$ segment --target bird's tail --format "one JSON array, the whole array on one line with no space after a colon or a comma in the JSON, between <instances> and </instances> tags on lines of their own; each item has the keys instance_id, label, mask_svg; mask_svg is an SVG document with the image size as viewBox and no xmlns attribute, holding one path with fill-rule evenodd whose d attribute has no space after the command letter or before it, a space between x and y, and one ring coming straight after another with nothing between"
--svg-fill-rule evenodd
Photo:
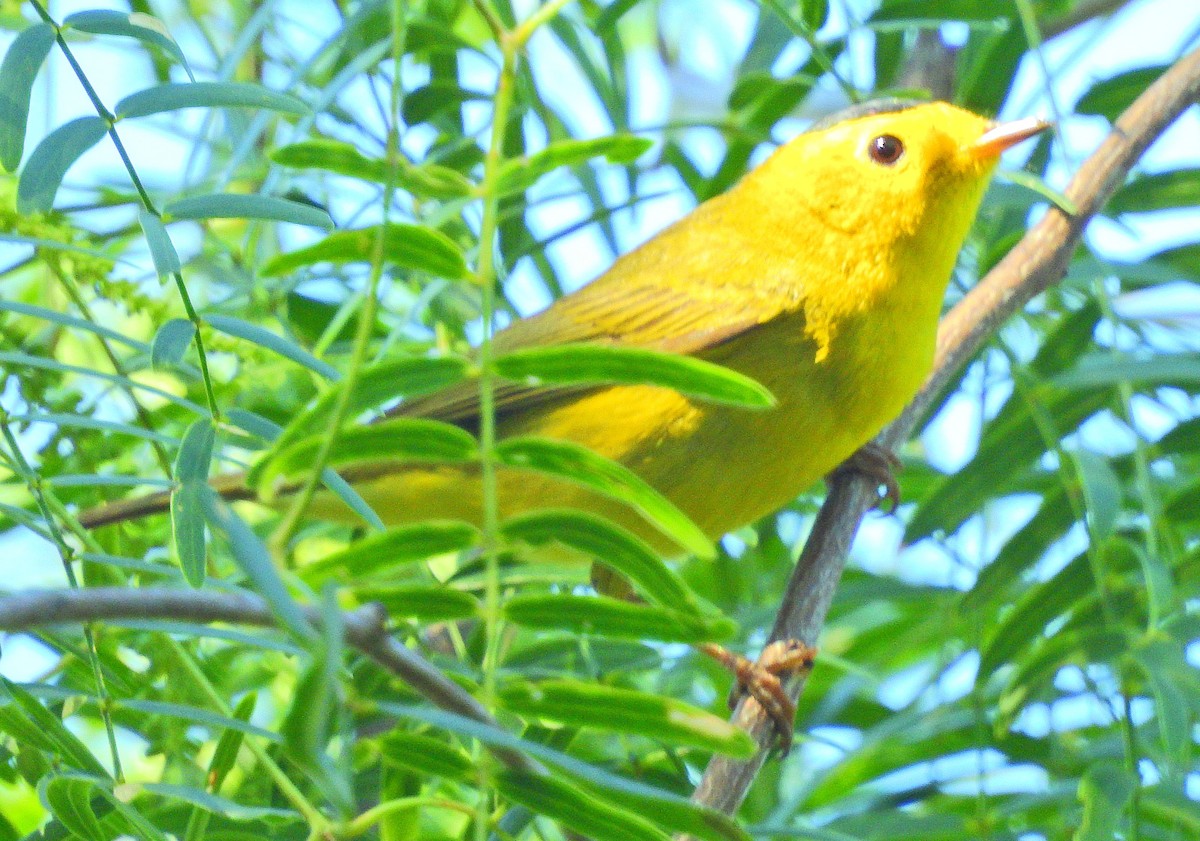
<instances>
[{"instance_id":1,"label":"bird's tail","mask_svg":"<svg viewBox=\"0 0 1200 841\"><path fill-rule=\"evenodd\" d=\"M171 491L160 491L137 497L108 502L82 512L79 516L79 521L84 528L91 529L113 524L142 518L167 511L170 507ZM211 487L223 498L230 501L242 500L255 498L255 494L246 484L246 477L242 472L213 478L210 482Z\"/></svg>"}]
</instances>

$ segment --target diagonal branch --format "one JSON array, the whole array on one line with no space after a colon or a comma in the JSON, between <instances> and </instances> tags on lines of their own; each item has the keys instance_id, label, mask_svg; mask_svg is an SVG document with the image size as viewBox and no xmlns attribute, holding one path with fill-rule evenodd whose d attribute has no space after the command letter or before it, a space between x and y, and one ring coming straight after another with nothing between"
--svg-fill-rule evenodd
<instances>
[{"instance_id":1,"label":"diagonal branch","mask_svg":"<svg viewBox=\"0 0 1200 841\"><path fill-rule=\"evenodd\" d=\"M32 591L0 597L0 630L13 632L30 630L51 625L132 619L160 619L206 623L221 622L266 627L276 626L276 617L263 599L251 593L159 588L100 587L77 590ZM397 676L438 707L489 726L501 727L479 702L417 653L407 648L387 632L385 612L379 604L369 604L341 616L347 642ZM540 774L542 768L518 751L496 746L491 751L505 765L522 772ZM314 625L321 621L319 609L301 607Z\"/></svg>"},{"instance_id":2,"label":"diagonal branch","mask_svg":"<svg viewBox=\"0 0 1200 841\"><path fill-rule=\"evenodd\" d=\"M1112 131L1076 174L1065 192L1079 209L1072 218L1052 207L1009 254L945 317L940 326L934 371L924 387L899 418L881 433L877 442L892 450L906 439L948 383L1010 316L1062 277L1090 219L1103 207L1150 144L1188 107L1200 101L1200 49L1186 55L1153 84L1117 120ZM833 484L791 578L769 640L796 639L815 646L834 594L851 542L864 514L877 497L872 479L847 473ZM761 748L751 760L741 762L719 756L712 759L692 799L730 814L738 808L766 758L773 736L773 728L756 704L742 700L732 719L751 733ZM790 680L788 690L794 699L802 693L803 678Z\"/></svg>"}]
</instances>

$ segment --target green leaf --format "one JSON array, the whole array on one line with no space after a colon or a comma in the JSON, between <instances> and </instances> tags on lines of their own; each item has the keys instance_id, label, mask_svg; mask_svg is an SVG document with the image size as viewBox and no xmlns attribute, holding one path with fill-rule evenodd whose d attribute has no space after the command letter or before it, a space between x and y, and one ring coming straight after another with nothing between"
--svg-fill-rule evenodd
<instances>
[{"instance_id":1,"label":"green leaf","mask_svg":"<svg viewBox=\"0 0 1200 841\"><path fill-rule=\"evenodd\" d=\"M1167 65L1156 65L1123 72L1094 84L1077 102L1074 111L1079 114L1106 116L1112 122L1167 69Z\"/></svg>"},{"instance_id":2,"label":"green leaf","mask_svg":"<svg viewBox=\"0 0 1200 841\"><path fill-rule=\"evenodd\" d=\"M292 823L300 817L294 810L262 806L247 806L216 795L204 790L184 785L160 783L143 783L132 786L134 791L141 790L165 799L179 801L235 821L264 821L271 825L279 825L285 822Z\"/></svg>"},{"instance_id":3,"label":"green leaf","mask_svg":"<svg viewBox=\"0 0 1200 841\"><path fill-rule=\"evenodd\" d=\"M444 740L421 734L393 730L379 741L380 756L383 762L415 771L424 776L436 776L464 782L475 782L475 764L465 752L448 744Z\"/></svg>"},{"instance_id":4,"label":"green leaf","mask_svg":"<svg viewBox=\"0 0 1200 841\"><path fill-rule=\"evenodd\" d=\"M72 28L85 33L131 37L143 43L160 49L179 63L191 78L192 72L181 49L169 34L162 22L153 16L139 12L130 14L125 12L104 10L89 10L68 15L63 22L63 28Z\"/></svg>"},{"instance_id":5,"label":"green leaf","mask_svg":"<svg viewBox=\"0 0 1200 841\"><path fill-rule=\"evenodd\" d=\"M691 746L744 759L754 754L756 745L748 734L738 726L708 712L676 700L648 693L571 680L543 680L535 683L523 681L504 687L499 694L502 705L525 718L543 719L565 725L640 735L670 744Z\"/></svg>"},{"instance_id":6,"label":"green leaf","mask_svg":"<svg viewBox=\"0 0 1200 841\"><path fill-rule=\"evenodd\" d=\"M1149 212L1166 209L1194 207L1200 203L1200 168L1180 168L1173 170L1140 176L1120 189L1108 202L1105 211L1114 214Z\"/></svg>"},{"instance_id":7,"label":"green leaf","mask_svg":"<svg viewBox=\"0 0 1200 841\"><path fill-rule=\"evenodd\" d=\"M45 22L30 25L18 34L8 49L0 66L0 163L6 171L13 172L19 167L22 156L27 129L29 106L32 87L55 39L54 29Z\"/></svg>"},{"instance_id":8,"label":"green leaf","mask_svg":"<svg viewBox=\"0 0 1200 841\"><path fill-rule=\"evenodd\" d=\"M1122 502L1122 490L1120 480L1104 458L1089 451L1077 451L1071 454L1080 481L1087 510L1089 531L1093 544L1100 545L1112 534Z\"/></svg>"},{"instance_id":9,"label":"green leaf","mask_svg":"<svg viewBox=\"0 0 1200 841\"><path fill-rule=\"evenodd\" d=\"M1143 788L1139 794L1139 807L1145 815L1153 817L1163 824L1183 830L1183 837L1196 837L1200 832L1200 805L1192 798L1166 788L1162 785Z\"/></svg>"},{"instance_id":10,"label":"green leaf","mask_svg":"<svg viewBox=\"0 0 1200 841\"><path fill-rule=\"evenodd\" d=\"M672 503L639 477L623 466L574 443L531 437L516 437L499 442L495 451L498 461L510 467L537 471L573 482L630 505L661 531L685 549L703 558L714 558L715 550L707 536Z\"/></svg>"},{"instance_id":11,"label":"green leaf","mask_svg":"<svg viewBox=\"0 0 1200 841\"><path fill-rule=\"evenodd\" d=\"M477 447L474 437L459 427L432 420L409 418L396 418L364 426L346 428L339 433L330 455L329 466L337 468L357 464L369 464L373 471L381 465L414 463L447 463L471 461L477 457ZM279 477L290 478L301 475L312 466L328 435L324 434L304 439L277 452L255 474L256 487L265 500L273 497L275 491L274 484Z\"/></svg>"},{"instance_id":12,"label":"green leaf","mask_svg":"<svg viewBox=\"0 0 1200 841\"><path fill-rule=\"evenodd\" d=\"M452 279L462 279L468 275L465 259L460 249L449 237L434 229L406 223L389 223L383 230L383 260L405 269L427 272L432 275ZM380 225L367 228L339 231L310 246L276 256L264 264L259 272L265 277L278 276L302 267L320 263L340 264L371 261L380 232Z\"/></svg>"},{"instance_id":13,"label":"green leaf","mask_svg":"<svg viewBox=\"0 0 1200 841\"><path fill-rule=\"evenodd\" d=\"M57 756L66 767L91 775L106 776L106 770L76 735L66 728L62 720L46 708L23 688L0 676L0 731L7 732L20 744L30 746Z\"/></svg>"},{"instance_id":14,"label":"green leaf","mask_svg":"<svg viewBox=\"0 0 1200 841\"><path fill-rule=\"evenodd\" d=\"M396 528L355 541L346 548L326 556L304 567L302 573L305 580L315 587L332 578L345 581L358 582L364 578L384 576L401 566L446 553L463 551L475 545L479 538L478 530L472 525L455 521L432 521Z\"/></svg>"},{"instance_id":15,"label":"green leaf","mask_svg":"<svg viewBox=\"0 0 1200 841\"><path fill-rule=\"evenodd\" d=\"M1002 170L997 173L997 179L1018 185L1035 193L1048 201L1064 213L1070 216L1076 216L1079 212L1078 206L1062 192L1053 188L1041 177L1033 173L1023 170Z\"/></svg>"},{"instance_id":16,"label":"green leaf","mask_svg":"<svg viewBox=\"0 0 1200 841\"><path fill-rule=\"evenodd\" d=\"M177 485L171 496L171 515L173 543L180 566L188 582L194 587L203 586L206 570L206 554L203 497L209 490L207 482L213 453L215 430L211 420L204 418L193 421L183 436L175 463L174 476Z\"/></svg>"},{"instance_id":17,"label":"green leaf","mask_svg":"<svg viewBox=\"0 0 1200 841\"><path fill-rule=\"evenodd\" d=\"M205 485L201 499L208 524L213 531L227 536L235 561L253 585L256 592L264 598L283 627L303 646L313 639L315 634L298 605L291 596L275 568L268 549L262 541L233 511L221 497Z\"/></svg>"},{"instance_id":18,"label":"green leaf","mask_svg":"<svg viewBox=\"0 0 1200 841\"><path fill-rule=\"evenodd\" d=\"M468 374L468 362L458 357L402 357L386 360L363 369L355 383L348 408L348 416L352 417L401 397L413 397L433 392L463 380ZM327 426L339 397L341 385L330 386L308 409L299 414L277 435L272 453L277 453L310 435L327 434ZM252 484L257 484L258 471L268 462L260 462L259 466L251 470L247 480Z\"/></svg>"},{"instance_id":19,"label":"green leaf","mask_svg":"<svg viewBox=\"0 0 1200 841\"><path fill-rule=\"evenodd\" d=\"M692 612L700 611L697 598L680 577L666 565L655 550L639 538L604 518L577 510L552 509L529 512L512 517L502 524L502 532L508 541L521 541L537 546L557 542L583 553L613 569L638 586L644 596L659 605Z\"/></svg>"},{"instance_id":20,"label":"green leaf","mask_svg":"<svg viewBox=\"0 0 1200 841\"><path fill-rule=\"evenodd\" d=\"M164 221L185 220L198 220L223 218L269 220L321 228L327 230L335 227L327 212L310 205L270 196L223 193L202 195L181 199L167 205L162 213Z\"/></svg>"},{"instance_id":21,"label":"green leaf","mask_svg":"<svg viewBox=\"0 0 1200 841\"><path fill-rule=\"evenodd\" d=\"M1134 791L1135 783L1124 768L1115 762L1101 760L1088 768L1080 782L1077 797L1083 805L1083 819L1073 836L1073 841L1111 841L1119 835L1122 814Z\"/></svg>"},{"instance_id":22,"label":"green leaf","mask_svg":"<svg viewBox=\"0 0 1200 841\"><path fill-rule=\"evenodd\" d=\"M539 595L515 595L504 604L504 615L511 621L529 628L566 630L578 634L595 634L600 636L636 640L651 639L660 641L693 643L729 639L736 631L736 625L725 617L704 615L632 603L614 598L571 595Z\"/></svg>"},{"instance_id":23,"label":"green leaf","mask_svg":"<svg viewBox=\"0 0 1200 841\"><path fill-rule=\"evenodd\" d=\"M38 793L47 809L75 836L86 841L109 841L110 836L103 830L90 802L97 785L92 779L70 775L44 777L38 787Z\"/></svg>"},{"instance_id":24,"label":"green leaf","mask_svg":"<svg viewBox=\"0 0 1200 841\"><path fill-rule=\"evenodd\" d=\"M119 119L134 118L188 108L247 108L299 115L307 114L310 110L305 103L292 95L276 92L257 84L224 82L164 83L130 95L119 101L114 112Z\"/></svg>"},{"instance_id":25,"label":"green leaf","mask_svg":"<svg viewBox=\"0 0 1200 841\"><path fill-rule=\"evenodd\" d=\"M498 747L526 753L557 769L580 786L599 797L634 810L640 814L653 814L658 824L674 832L689 833L707 841L749 841L749 837L733 819L713 809L699 806L678 795L639 782L626 775L615 774L549 747L455 714L436 709L384 702L375 702L380 711L404 718L410 718Z\"/></svg>"},{"instance_id":26,"label":"green leaf","mask_svg":"<svg viewBox=\"0 0 1200 841\"><path fill-rule=\"evenodd\" d=\"M446 621L479 617L481 608L480 602L471 594L443 586L431 585L357 585L353 587L354 597L363 602L377 602L383 606L389 616L395 618L408 617L423 622Z\"/></svg>"},{"instance_id":27,"label":"green leaf","mask_svg":"<svg viewBox=\"0 0 1200 841\"><path fill-rule=\"evenodd\" d=\"M341 379L341 373L330 364L317 358L287 338L271 332L262 327L232 316L220 315L205 316L205 322L222 332L248 341L272 351L303 366L329 380L336 381Z\"/></svg>"},{"instance_id":28,"label":"green leaf","mask_svg":"<svg viewBox=\"0 0 1200 841\"><path fill-rule=\"evenodd\" d=\"M1136 387L1172 385L1180 386L1200 384L1200 355L1187 353L1165 354L1147 358L1136 358L1120 353L1093 353L1082 358L1074 368L1050 379L1043 387L1076 390L1116 387L1124 382Z\"/></svg>"},{"instance_id":29,"label":"green leaf","mask_svg":"<svg viewBox=\"0 0 1200 841\"><path fill-rule=\"evenodd\" d=\"M536 385L544 384L610 383L659 385L689 395L718 402L754 408L767 408L775 405L775 399L767 389L752 379L730 369L692 357L639 348L581 344L565 344L514 351L497 358L494 363L497 373L510 379Z\"/></svg>"},{"instance_id":30,"label":"green leaf","mask_svg":"<svg viewBox=\"0 0 1200 841\"><path fill-rule=\"evenodd\" d=\"M183 356L195 335L195 326L190 320L175 318L167 321L156 331L151 347L151 365L156 370L173 370L182 363Z\"/></svg>"},{"instance_id":31,"label":"green leaf","mask_svg":"<svg viewBox=\"0 0 1200 841\"><path fill-rule=\"evenodd\" d=\"M802 0L799 4L799 16L802 23L808 32L815 33L823 27L829 15L829 7L828 0Z\"/></svg>"},{"instance_id":32,"label":"green leaf","mask_svg":"<svg viewBox=\"0 0 1200 841\"><path fill-rule=\"evenodd\" d=\"M19 178L17 194L17 208L19 213L26 214L48 212L52 209L57 191L67 171L76 160L104 137L108 129L104 120L94 116L77 118L57 128L42 140L31 154Z\"/></svg>"},{"instance_id":33,"label":"green leaf","mask_svg":"<svg viewBox=\"0 0 1200 841\"><path fill-rule=\"evenodd\" d=\"M161 279L180 272L181 268L180 260L168 233L160 218L144 209L139 211L139 221L146 239L156 271Z\"/></svg>"},{"instance_id":34,"label":"green leaf","mask_svg":"<svg viewBox=\"0 0 1200 841\"><path fill-rule=\"evenodd\" d=\"M312 659L303 670L292 693L290 706L280 730L288 754L303 767L319 774L321 756L333 730L344 644L344 627L336 604L334 590L330 588L322 593L322 621L320 642L312 647Z\"/></svg>"},{"instance_id":35,"label":"green leaf","mask_svg":"<svg viewBox=\"0 0 1200 841\"><path fill-rule=\"evenodd\" d=\"M1192 708L1196 698L1195 692L1199 688L1194 669L1187 660L1183 646L1173 640L1154 639L1135 649L1133 657L1150 685L1155 702L1154 711L1165 755L1186 762L1192 740ZM1192 700L1189 704L1189 693Z\"/></svg>"},{"instance_id":36,"label":"green leaf","mask_svg":"<svg viewBox=\"0 0 1200 841\"><path fill-rule=\"evenodd\" d=\"M533 811L551 818L587 837L599 841L669 841L669 836L637 814L597 799L589 793L575 786L546 774L536 774L505 768L495 773L494 780L498 790L504 797Z\"/></svg>"},{"instance_id":37,"label":"green leaf","mask_svg":"<svg viewBox=\"0 0 1200 841\"><path fill-rule=\"evenodd\" d=\"M593 158L603 156L612 164L629 164L645 153L653 145L652 140L619 134L592 139L572 139L553 142L544 149L526 158L514 158L505 162L500 171L497 189L501 195L522 191L531 186L544 175L560 167L578 166Z\"/></svg>"},{"instance_id":38,"label":"green leaf","mask_svg":"<svg viewBox=\"0 0 1200 841\"><path fill-rule=\"evenodd\" d=\"M366 501L349 484L330 468L326 467L322 472L321 477L323 484L374 529L384 530L383 522ZM227 411L226 417L229 422L266 441L277 441L283 430L279 425L253 413L235 408Z\"/></svg>"},{"instance_id":39,"label":"green leaf","mask_svg":"<svg viewBox=\"0 0 1200 841\"><path fill-rule=\"evenodd\" d=\"M382 184L387 183L389 175L386 160L367 157L351 144L329 139L317 139L289 145L272 151L270 156L273 161L287 167L315 169ZM420 196L445 200L468 197L474 190L474 185L456 170L427 162L417 166L402 158L398 158L392 177L394 186Z\"/></svg>"}]
</instances>

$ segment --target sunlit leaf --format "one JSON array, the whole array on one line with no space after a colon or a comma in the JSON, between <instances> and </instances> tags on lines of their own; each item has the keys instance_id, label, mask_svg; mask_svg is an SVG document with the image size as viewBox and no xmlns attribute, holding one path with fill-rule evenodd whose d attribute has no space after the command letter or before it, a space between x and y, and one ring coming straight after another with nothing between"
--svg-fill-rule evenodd
<instances>
[{"instance_id":1,"label":"sunlit leaf","mask_svg":"<svg viewBox=\"0 0 1200 841\"><path fill-rule=\"evenodd\" d=\"M231 108L236 107L268 110L291 114L304 114L309 110L302 101L288 94L276 92L257 84L224 82L194 82L186 84L170 83L146 89L130 95L119 101L114 112L118 118L134 118L187 108Z\"/></svg>"},{"instance_id":2,"label":"sunlit leaf","mask_svg":"<svg viewBox=\"0 0 1200 841\"><path fill-rule=\"evenodd\" d=\"M228 218L277 221L326 229L333 229L333 224L327 212L310 205L270 196L229 193L194 196L178 200L167 205L163 211L164 221L185 220L222 219Z\"/></svg>"},{"instance_id":3,"label":"sunlit leaf","mask_svg":"<svg viewBox=\"0 0 1200 841\"><path fill-rule=\"evenodd\" d=\"M92 116L77 118L57 128L42 140L29 157L19 179L17 191L17 209L24 214L50 211L53 207L55 196L67 171L79 157L102 139L108 131L108 127L102 118Z\"/></svg>"},{"instance_id":4,"label":"sunlit leaf","mask_svg":"<svg viewBox=\"0 0 1200 841\"><path fill-rule=\"evenodd\" d=\"M462 252L454 242L438 231L421 226L403 223L389 223L383 234L383 260L406 269L428 272L432 275L459 280L467 275L467 267ZM312 245L279 255L266 262L260 270L263 275L269 277L281 275L302 267L323 263L341 264L371 261L380 229L372 228L339 231Z\"/></svg>"},{"instance_id":5,"label":"sunlit leaf","mask_svg":"<svg viewBox=\"0 0 1200 841\"><path fill-rule=\"evenodd\" d=\"M55 39L54 32L49 24L43 22L31 25L20 32L10 45L0 66L0 163L7 172L14 172L20 164L23 152L28 119L29 105L32 87Z\"/></svg>"}]
</instances>

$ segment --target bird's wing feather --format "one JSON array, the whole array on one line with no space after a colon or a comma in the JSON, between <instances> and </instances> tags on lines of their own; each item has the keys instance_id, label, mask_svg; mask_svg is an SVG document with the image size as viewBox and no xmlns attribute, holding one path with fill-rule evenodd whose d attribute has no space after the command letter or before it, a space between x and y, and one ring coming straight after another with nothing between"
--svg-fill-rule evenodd
<instances>
[{"instance_id":1,"label":"bird's wing feather","mask_svg":"<svg viewBox=\"0 0 1200 841\"><path fill-rule=\"evenodd\" d=\"M747 290L713 285L709 280L670 286L648 283L631 287L628 276L619 284L611 273L555 303L551 307L500 332L494 340L497 355L526 348L581 342L653 349L687 355L699 354L757 326L779 314L779 305L772 307ZM467 382L431 395L404 402L389 412L390 416L423 417L475 428L479 412L479 389L475 383ZM532 386L502 381L495 389L496 415L500 417L586 392L596 386Z\"/></svg>"}]
</instances>

